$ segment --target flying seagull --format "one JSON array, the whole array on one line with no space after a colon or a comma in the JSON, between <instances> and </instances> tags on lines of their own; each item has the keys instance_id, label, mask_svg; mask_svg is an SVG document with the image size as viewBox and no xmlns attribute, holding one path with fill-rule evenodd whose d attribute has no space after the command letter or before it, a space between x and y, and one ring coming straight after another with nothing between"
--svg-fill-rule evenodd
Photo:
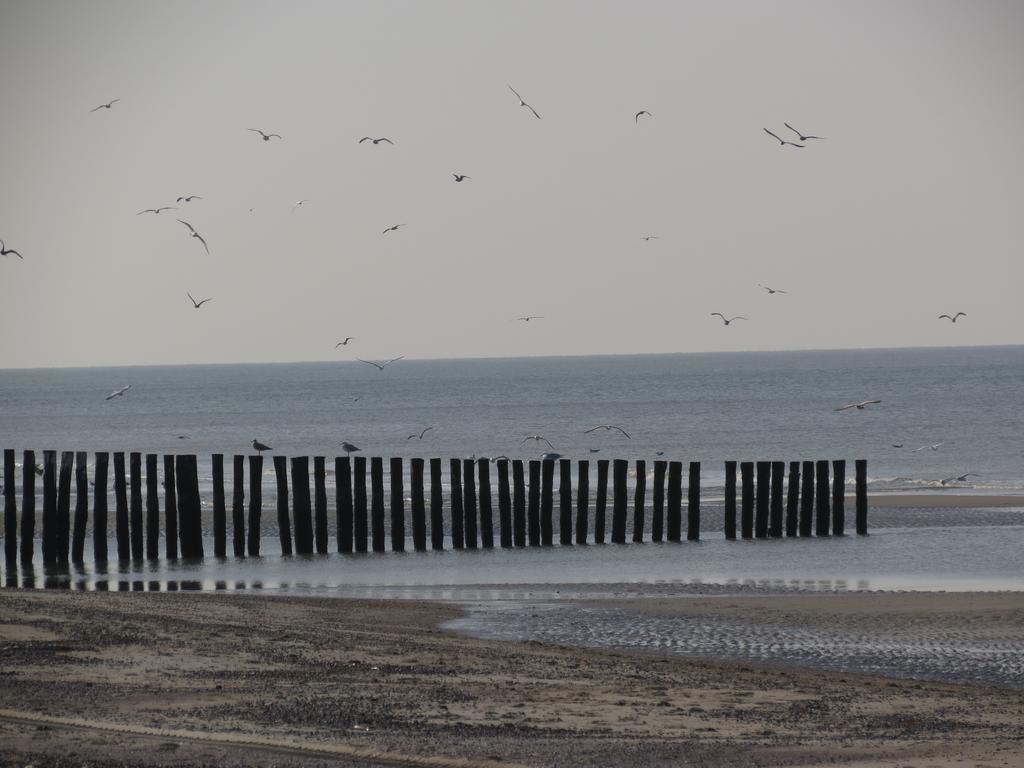
<instances>
[{"instance_id":1,"label":"flying seagull","mask_svg":"<svg viewBox=\"0 0 1024 768\"><path fill-rule=\"evenodd\" d=\"M301 199L296 202L291 210L292 213L294 213L296 209L304 204L304 203L310 201L307 199Z\"/></svg>"},{"instance_id":2,"label":"flying seagull","mask_svg":"<svg viewBox=\"0 0 1024 768\"><path fill-rule=\"evenodd\" d=\"M391 231L397 231L401 226L405 226L405 224L397 224L383 230L382 234L386 234Z\"/></svg>"},{"instance_id":3,"label":"flying seagull","mask_svg":"<svg viewBox=\"0 0 1024 768\"><path fill-rule=\"evenodd\" d=\"M472 179L467 175L462 174L458 174L452 173L453 176L456 182L461 182L467 179Z\"/></svg>"},{"instance_id":4,"label":"flying seagull","mask_svg":"<svg viewBox=\"0 0 1024 768\"><path fill-rule=\"evenodd\" d=\"M417 438L422 440L425 434L429 431L433 429L433 427L428 427L424 429L419 433L415 433L408 436L407 439Z\"/></svg>"},{"instance_id":5,"label":"flying seagull","mask_svg":"<svg viewBox=\"0 0 1024 768\"><path fill-rule=\"evenodd\" d=\"M955 315L951 316L947 314L943 314L938 317L938 319L946 318L950 320L951 322L956 323L957 319L962 316L968 316L963 312L957 312Z\"/></svg>"},{"instance_id":6,"label":"flying seagull","mask_svg":"<svg viewBox=\"0 0 1024 768\"><path fill-rule=\"evenodd\" d=\"M646 236L643 236L640 238L646 241L649 241L653 239L659 239L659 237L657 236L650 235Z\"/></svg>"},{"instance_id":7,"label":"flying seagull","mask_svg":"<svg viewBox=\"0 0 1024 768\"><path fill-rule=\"evenodd\" d=\"M733 321L738 320L748 320L750 319L743 316L736 316L732 318L726 318L722 313L716 312L712 312L710 316L719 316L722 320L725 326L730 325Z\"/></svg>"},{"instance_id":8,"label":"flying seagull","mask_svg":"<svg viewBox=\"0 0 1024 768\"><path fill-rule=\"evenodd\" d=\"M811 135L802 135L799 131L789 124L784 122L784 125L792 131L799 137L799 141L804 142L810 139L817 139L819 140L827 138Z\"/></svg>"},{"instance_id":9,"label":"flying seagull","mask_svg":"<svg viewBox=\"0 0 1024 768\"><path fill-rule=\"evenodd\" d=\"M509 89L516 95L520 102L519 106L528 108L534 115L537 119L541 119L540 116L532 106L525 102L517 91L510 85L508 85Z\"/></svg>"},{"instance_id":10,"label":"flying seagull","mask_svg":"<svg viewBox=\"0 0 1024 768\"><path fill-rule=\"evenodd\" d=\"M352 452L357 452L362 450L362 449L347 441L343 441L339 443L339 444L348 455Z\"/></svg>"},{"instance_id":11,"label":"flying seagull","mask_svg":"<svg viewBox=\"0 0 1024 768\"><path fill-rule=\"evenodd\" d=\"M395 143L393 141L386 137L373 138L368 136L365 136L357 142L360 144L366 141L371 141L375 145L376 145L382 142L386 142L394 146Z\"/></svg>"},{"instance_id":12,"label":"flying seagull","mask_svg":"<svg viewBox=\"0 0 1024 768\"><path fill-rule=\"evenodd\" d=\"M177 210L177 207L167 206L160 206L162 207L146 209L137 213L136 215L140 215L144 213L151 212L158 215L161 211L168 210Z\"/></svg>"},{"instance_id":13,"label":"flying seagull","mask_svg":"<svg viewBox=\"0 0 1024 768\"><path fill-rule=\"evenodd\" d=\"M639 117L642 115L647 115L648 117L652 117L651 113L646 110L640 110L642 111L638 111L635 115L635 122L638 123Z\"/></svg>"},{"instance_id":14,"label":"flying seagull","mask_svg":"<svg viewBox=\"0 0 1024 768\"><path fill-rule=\"evenodd\" d=\"M968 477L973 476L978 477L979 475L972 473L965 473L965 474L957 476L946 478L940 481L941 485L945 485L954 481L959 482L966 482Z\"/></svg>"},{"instance_id":15,"label":"flying seagull","mask_svg":"<svg viewBox=\"0 0 1024 768\"><path fill-rule=\"evenodd\" d=\"M780 146L789 145L798 148L804 148L804 145L791 142L782 139L772 132L766 128L762 129L768 134L780 142Z\"/></svg>"},{"instance_id":16,"label":"flying seagull","mask_svg":"<svg viewBox=\"0 0 1024 768\"><path fill-rule=\"evenodd\" d=\"M211 298L207 298L197 302L194 297L193 298L189 292L187 292L187 297L191 300L193 304L195 309L198 309L204 304L213 299Z\"/></svg>"},{"instance_id":17,"label":"flying seagull","mask_svg":"<svg viewBox=\"0 0 1024 768\"><path fill-rule=\"evenodd\" d=\"M918 452L927 449L929 449L933 451L937 451L941 446L947 444L948 440L934 444L922 446L913 450L912 452Z\"/></svg>"},{"instance_id":18,"label":"flying seagull","mask_svg":"<svg viewBox=\"0 0 1024 768\"><path fill-rule=\"evenodd\" d=\"M90 113L97 111L104 108L109 109L113 106L112 105L120 100L119 98L112 100L109 102L98 106L91 110L90 109Z\"/></svg>"},{"instance_id":19,"label":"flying seagull","mask_svg":"<svg viewBox=\"0 0 1024 768\"><path fill-rule=\"evenodd\" d=\"M257 450L258 454L262 454L263 450L273 450L271 447L258 441L255 438L252 442L253 449Z\"/></svg>"},{"instance_id":20,"label":"flying seagull","mask_svg":"<svg viewBox=\"0 0 1024 768\"><path fill-rule=\"evenodd\" d=\"M894 448L903 448L905 444L901 443L899 444L892 444L890 445Z\"/></svg>"},{"instance_id":21,"label":"flying seagull","mask_svg":"<svg viewBox=\"0 0 1024 768\"><path fill-rule=\"evenodd\" d=\"M864 410L867 405L880 403L882 400L869 400L858 403L851 403L838 408L835 408L834 411L844 411L850 409Z\"/></svg>"},{"instance_id":22,"label":"flying seagull","mask_svg":"<svg viewBox=\"0 0 1024 768\"><path fill-rule=\"evenodd\" d=\"M521 445L530 440L538 442L542 441L546 443L547 445L553 449L553 445L542 435L533 435L524 437L520 444Z\"/></svg>"},{"instance_id":23,"label":"flying seagull","mask_svg":"<svg viewBox=\"0 0 1024 768\"><path fill-rule=\"evenodd\" d=\"M196 231L192 225L187 222L183 220L178 219L178 221L186 226L191 232L191 237L198 239L204 246L204 247L209 255L209 249L207 244L204 238Z\"/></svg>"},{"instance_id":24,"label":"flying seagull","mask_svg":"<svg viewBox=\"0 0 1024 768\"><path fill-rule=\"evenodd\" d=\"M283 139L281 135L274 133L268 134L258 129L249 128L247 130L259 133L264 141L268 141L272 138L275 137L279 139Z\"/></svg>"},{"instance_id":25,"label":"flying seagull","mask_svg":"<svg viewBox=\"0 0 1024 768\"><path fill-rule=\"evenodd\" d=\"M395 358L379 363L372 361L356 358L357 361L370 365L376 368L381 371L388 365L404 358L404 356L400 356Z\"/></svg>"},{"instance_id":26,"label":"flying seagull","mask_svg":"<svg viewBox=\"0 0 1024 768\"><path fill-rule=\"evenodd\" d=\"M12 254L18 256L18 258L23 260L23 256L16 250L7 248L3 240L0 240L0 255L5 256Z\"/></svg>"},{"instance_id":27,"label":"flying seagull","mask_svg":"<svg viewBox=\"0 0 1024 768\"><path fill-rule=\"evenodd\" d=\"M129 384L119 389L114 391L105 398L105 400L110 400L124 395L132 386Z\"/></svg>"},{"instance_id":28,"label":"flying seagull","mask_svg":"<svg viewBox=\"0 0 1024 768\"><path fill-rule=\"evenodd\" d=\"M351 336L347 337L342 341L341 341L336 344L336 348L340 347L341 346L346 346L350 340L354 340L356 338L354 337L349 337Z\"/></svg>"},{"instance_id":29,"label":"flying seagull","mask_svg":"<svg viewBox=\"0 0 1024 768\"><path fill-rule=\"evenodd\" d=\"M766 285L762 284L757 284L763 288L771 295L778 293L786 294L787 291L779 289L774 289Z\"/></svg>"},{"instance_id":30,"label":"flying seagull","mask_svg":"<svg viewBox=\"0 0 1024 768\"><path fill-rule=\"evenodd\" d=\"M544 319L544 316L524 316L516 318L517 321L521 321L528 322L533 319Z\"/></svg>"},{"instance_id":31,"label":"flying seagull","mask_svg":"<svg viewBox=\"0 0 1024 768\"><path fill-rule=\"evenodd\" d=\"M622 433L627 439L631 439L630 435L625 430L618 426L614 425L599 425L584 431L584 434L592 433L598 430L606 430L604 431L616 430Z\"/></svg>"},{"instance_id":32,"label":"flying seagull","mask_svg":"<svg viewBox=\"0 0 1024 768\"><path fill-rule=\"evenodd\" d=\"M182 196L177 198L175 202L190 202L195 199L204 199L197 195L190 195L188 196Z\"/></svg>"}]
</instances>

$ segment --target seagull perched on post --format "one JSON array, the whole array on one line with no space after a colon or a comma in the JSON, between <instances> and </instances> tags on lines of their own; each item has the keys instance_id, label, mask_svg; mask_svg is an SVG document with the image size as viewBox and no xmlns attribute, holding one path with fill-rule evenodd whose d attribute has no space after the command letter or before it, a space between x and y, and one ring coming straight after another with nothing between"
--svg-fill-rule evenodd
<instances>
[{"instance_id":1,"label":"seagull perched on post","mask_svg":"<svg viewBox=\"0 0 1024 768\"><path fill-rule=\"evenodd\" d=\"M346 441L342 441L339 445L345 450L346 454L350 454L352 452L357 452L363 450L355 445Z\"/></svg>"},{"instance_id":2,"label":"seagull perched on post","mask_svg":"<svg viewBox=\"0 0 1024 768\"><path fill-rule=\"evenodd\" d=\"M203 245L209 255L209 249L207 244L205 240L194 228L191 224L183 220L178 219L179 222L183 224L189 229L191 233L191 237L198 239Z\"/></svg>"},{"instance_id":3,"label":"seagull perched on post","mask_svg":"<svg viewBox=\"0 0 1024 768\"><path fill-rule=\"evenodd\" d=\"M553 451L553 446L544 436L538 435L533 435L524 437L520 444L521 445L528 441L532 440L538 442L542 441L546 443Z\"/></svg>"},{"instance_id":4,"label":"seagull perched on post","mask_svg":"<svg viewBox=\"0 0 1024 768\"><path fill-rule=\"evenodd\" d=\"M160 206L162 207L146 209L137 213L136 215L140 215L144 213L151 212L158 215L161 211L168 210L177 210L177 207L167 206Z\"/></svg>"},{"instance_id":5,"label":"seagull perched on post","mask_svg":"<svg viewBox=\"0 0 1024 768\"><path fill-rule=\"evenodd\" d=\"M604 431L616 430L623 434L627 439L631 439L630 435L625 430L618 426L614 425L599 425L584 431L584 434L592 433L598 430L606 430Z\"/></svg>"},{"instance_id":6,"label":"seagull perched on post","mask_svg":"<svg viewBox=\"0 0 1024 768\"><path fill-rule=\"evenodd\" d=\"M799 137L799 141L804 142L810 139L814 139L821 140L827 137L823 137L811 135L804 135L792 126L789 124L784 122L785 126Z\"/></svg>"},{"instance_id":7,"label":"seagull perched on post","mask_svg":"<svg viewBox=\"0 0 1024 768\"><path fill-rule=\"evenodd\" d=\"M198 309L204 304L213 299L212 297L203 299L203 300L197 302L195 298L191 296L191 295L188 291L186 296L191 300L193 304L195 309Z\"/></svg>"},{"instance_id":8,"label":"seagull perched on post","mask_svg":"<svg viewBox=\"0 0 1024 768\"><path fill-rule=\"evenodd\" d=\"M433 429L433 427L428 427L424 429L419 433L415 433L408 436L407 439L417 438L422 440L425 434L429 431Z\"/></svg>"},{"instance_id":9,"label":"seagull perched on post","mask_svg":"<svg viewBox=\"0 0 1024 768\"><path fill-rule=\"evenodd\" d=\"M880 403L882 400L868 400L857 403L848 404L838 408L834 408L834 412L843 411L851 409L864 410L867 405Z\"/></svg>"},{"instance_id":10,"label":"seagull perched on post","mask_svg":"<svg viewBox=\"0 0 1024 768\"><path fill-rule=\"evenodd\" d=\"M341 346L346 346L350 340L354 340L356 338L354 337L349 337L351 336L347 337L342 341L341 341L336 344L336 348L340 347Z\"/></svg>"},{"instance_id":11,"label":"seagull perched on post","mask_svg":"<svg viewBox=\"0 0 1024 768\"><path fill-rule=\"evenodd\" d=\"M733 321L738 320L749 320L749 318L742 316L737 316L730 318L726 318L722 313L716 312L712 312L710 316L719 316L722 320L725 326L730 325Z\"/></svg>"},{"instance_id":12,"label":"seagull perched on post","mask_svg":"<svg viewBox=\"0 0 1024 768\"><path fill-rule=\"evenodd\" d=\"M956 323L957 319L962 316L968 316L963 312L957 312L955 315L951 316L947 314L943 314L938 317L939 320L945 318L950 320L951 322Z\"/></svg>"},{"instance_id":13,"label":"seagull perched on post","mask_svg":"<svg viewBox=\"0 0 1024 768\"><path fill-rule=\"evenodd\" d=\"M356 358L357 361L370 365L376 368L381 371L388 365L404 358L404 356L401 356L379 363L372 361Z\"/></svg>"},{"instance_id":14,"label":"seagull perched on post","mask_svg":"<svg viewBox=\"0 0 1024 768\"><path fill-rule=\"evenodd\" d=\"M5 256L12 254L18 256L18 258L23 260L23 256L16 250L7 248L3 240L0 240L0 255Z\"/></svg>"},{"instance_id":15,"label":"seagull perched on post","mask_svg":"<svg viewBox=\"0 0 1024 768\"><path fill-rule=\"evenodd\" d=\"M520 102L519 106L528 108L534 115L537 119L541 119L540 116L532 106L525 102L517 91L510 85L508 85L509 89L516 95Z\"/></svg>"},{"instance_id":16,"label":"seagull perched on post","mask_svg":"<svg viewBox=\"0 0 1024 768\"><path fill-rule=\"evenodd\" d=\"M642 115L647 115L648 117L652 117L651 113L646 110L639 110L635 115L635 122L638 123L639 117Z\"/></svg>"},{"instance_id":17,"label":"seagull perched on post","mask_svg":"<svg viewBox=\"0 0 1024 768\"><path fill-rule=\"evenodd\" d=\"M110 109L114 103L116 103L121 100L118 98L116 98L107 103L100 105L89 111L91 113L97 111L104 108Z\"/></svg>"},{"instance_id":18,"label":"seagull perched on post","mask_svg":"<svg viewBox=\"0 0 1024 768\"><path fill-rule=\"evenodd\" d=\"M255 438L252 442L252 447L261 455L264 450L273 450L271 447L258 441Z\"/></svg>"},{"instance_id":19,"label":"seagull perched on post","mask_svg":"<svg viewBox=\"0 0 1024 768\"><path fill-rule=\"evenodd\" d=\"M109 401L110 400L119 397L123 396L131 387L130 383L119 389L114 391L104 399Z\"/></svg>"},{"instance_id":20,"label":"seagull perched on post","mask_svg":"<svg viewBox=\"0 0 1024 768\"><path fill-rule=\"evenodd\" d=\"M280 139L284 138L280 135L275 133L268 134L258 129L249 128L247 130L259 133L264 141L268 141L274 137Z\"/></svg>"},{"instance_id":21,"label":"seagull perched on post","mask_svg":"<svg viewBox=\"0 0 1024 768\"><path fill-rule=\"evenodd\" d=\"M366 141L371 141L375 145L376 145L382 142L386 142L394 147L394 142L386 137L373 138L368 136L365 136L357 142L360 144Z\"/></svg>"},{"instance_id":22,"label":"seagull perched on post","mask_svg":"<svg viewBox=\"0 0 1024 768\"><path fill-rule=\"evenodd\" d=\"M766 128L762 129L768 134L780 142L780 146L788 145L797 148L804 148L805 145L799 144L784 140Z\"/></svg>"}]
</instances>

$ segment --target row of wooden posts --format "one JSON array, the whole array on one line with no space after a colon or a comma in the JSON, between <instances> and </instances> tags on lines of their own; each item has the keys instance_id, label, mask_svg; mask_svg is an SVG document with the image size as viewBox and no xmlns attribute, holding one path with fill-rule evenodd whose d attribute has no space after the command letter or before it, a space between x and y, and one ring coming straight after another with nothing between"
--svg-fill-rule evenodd
<instances>
[{"instance_id":1,"label":"row of wooden posts","mask_svg":"<svg viewBox=\"0 0 1024 768\"><path fill-rule=\"evenodd\" d=\"M829 461L789 462L787 487L784 462L725 462L724 534L726 539L842 535L845 531L845 461L837 460ZM578 460L574 511L571 460L501 460L496 461L499 546L504 547L553 545L554 473L560 471L558 530L560 545L586 544L590 536L590 462ZM89 517L87 453L63 452L43 451L42 555L45 563L83 562ZM127 476L124 452L113 452L117 560L159 559L160 515L157 454L128 453ZM290 459L292 507L289 511L289 459L275 455L278 527L282 554L326 554L329 549L325 457L313 457L313 502L309 482L309 456ZM369 457L370 497L367 505L366 457L335 457L337 552L386 551L384 459ZM490 459L449 459L450 540L453 548L494 548ZM165 558L200 558L205 556L196 455L163 455ZM637 459L631 535L628 523L628 460L597 460L597 483L593 519L593 542L605 543L609 477L611 468L611 543L643 542L646 528L647 463ZM6 559L10 564L20 557L23 564L31 564L35 546L36 464L34 451L24 451L22 470L22 508L19 522L15 482L15 451L4 450L4 530ZM263 456L233 456L232 544L234 556L260 555ZM654 461L650 532L652 541L680 541L683 535L682 461ZM96 452L93 490L92 537L94 563L108 562L108 452ZM390 458L390 550L403 552L406 545L403 458ZM427 513L424 484L425 459L410 458L412 548L427 550ZM214 555L227 555L228 520L224 486L224 454L212 455ZM429 459L429 525L432 550L443 549L445 540L442 459ZM700 540L700 462L689 463L685 535L690 541ZM866 460L856 460L856 533L867 534ZM246 517L244 469L249 458L249 497ZM76 485L74 516L70 508L72 474ZM737 524L737 465L740 477L739 528ZM145 508L141 467L145 458Z\"/></svg>"}]
</instances>

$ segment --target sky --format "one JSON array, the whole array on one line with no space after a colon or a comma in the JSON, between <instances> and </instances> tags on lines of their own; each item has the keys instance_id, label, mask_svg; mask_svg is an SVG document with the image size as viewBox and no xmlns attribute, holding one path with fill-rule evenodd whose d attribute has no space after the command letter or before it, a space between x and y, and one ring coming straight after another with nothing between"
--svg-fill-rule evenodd
<instances>
[{"instance_id":1,"label":"sky","mask_svg":"<svg viewBox=\"0 0 1024 768\"><path fill-rule=\"evenodd\" d=\"M1024 4L1013 2L447 2L0 0L0 240L25 255L0 257L0 368L237 362L647 353L1024 343L1024 45ZM782 147L762 129L793 139L783 122L826 139ZM208 253L175 218L188 220L209 243ZM363 136L390 136L395 145L358 143ZM509 84L539 112L540 121L520 105ZM726 327L711 311L747 317ZM196 311L185 294L214 299ZM283 135L267 143L249 127ZM954 326L937 315L967 312ZM163 204L179 210L137 215ZM759 283L787 291L769 296Z\"/></svg>"}]
</instances>

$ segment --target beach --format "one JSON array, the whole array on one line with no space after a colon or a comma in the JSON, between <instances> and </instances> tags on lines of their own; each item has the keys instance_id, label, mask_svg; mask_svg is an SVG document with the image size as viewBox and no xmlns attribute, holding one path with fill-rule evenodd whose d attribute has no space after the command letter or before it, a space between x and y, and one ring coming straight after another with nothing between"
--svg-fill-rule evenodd
<instances>
[{"instance_id":1,"label":"beach","mask_svg":"<svg viewBox=\"0 0 1024 768\"><path fill-rule=\"evenodd\" d=\"M457 604L231 594L150 594L4 590L0 596L0 763L22 765L462 765L693 765L1012 766L1024 764L1020 732L1024 707L1020 689L1003 685L933 681L667 654L480 639L438 628L464 614ZM602 610L626 610L629 617L742 618L768 624L783 615L811 626L836 623L851 634L880 634L893 625L922 641L955 634L966 650L1024 642L1024 597L1018 592L974 594L711 594L694 599L650 596L628 601L597 601Z\"/></svg>"}]
</instances>

